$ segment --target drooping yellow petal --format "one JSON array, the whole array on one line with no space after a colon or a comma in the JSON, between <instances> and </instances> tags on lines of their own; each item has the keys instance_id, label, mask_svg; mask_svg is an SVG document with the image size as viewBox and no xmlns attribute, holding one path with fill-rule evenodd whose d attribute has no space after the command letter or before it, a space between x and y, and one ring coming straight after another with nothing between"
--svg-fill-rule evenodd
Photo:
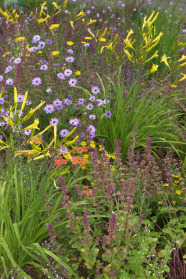
<instances>
[{"instance_id":1,"label":"drooping yellow petal","mask_svg":"<svg viewBox=\"0 0 186 279\"><path fill-rule=\"evenodd\" d=\"M160 62L164 62L169 69L171 70L169 65L167 61L168 58L171 58L169 57L167 57L165 53L162 57Z\"/></svg>"},{"instance_id":2,"label":"drooping yellow petal","mask_svg":"<svg viewBox=\"0 0 186 279\"><path fill-rule=\"evenodd\" d=\"M39 120L37 119L35 119L33 124L30 125L23 129L23 132L25 130L38 129L39 130L38 126L39 122Z\"/></svg>"},{"instance_id":3,"label":"drooping yellow petal","mask_svg":"<svg viewBox=\"0 0 186 279\"><path fill-rule=\"evenodd\" d=\"M14 89L14 103L17 103L18 101L17 94L17 90L15 86Z\"/></svg>"},{"instance_id":4,"label":"drooping yellow petal","mask_svg":"<svg viewBox=\"0 0 186 279\"><path fill-rule=\"evenodd\" d=\"M29 119L36 111L37 110L45 103L45 101L41 101L41 103L35 108L30 110L26 116L22 119L22 123L23 122Z\"/></svg>"},{"instance_id":5,"label":"drooping yellow petal","mask_svg":"<svg viewBox=\"0 0 186 279\"><path fill-rule=\"evenodd\" d=\"M134 59L132 55L130 54L128 50L124 50L124 51L126 54L129 60L133 63L134 63Z\"/></svg>"},{"instance_id":6,"label":"drooping yellow petal","mask_svg":"<svg viewBox=\"0 0 186 279\"><path fill-rule=\"evenodd\" d=\"M134 49L130 41L131 40L125 39L124 41L128 48L129 47L132 49Z\"/></svg>"},{"instance_id":7,"label":"drooping yellow petal","mask_svg":"<svg viewBox=\"0 0 186 279\"><path fill-rule=\"evenodd\" d=\"M44 155L40 155L40 156L34 158L33 160L37 160L47 157L51 157L50 152L45 153Z\"/></svg>"},{"instance_id":8,"label":"drooping yellow petal","mask_svg":"<svg viewBox=\"0 0 186 279\"><path fill-rule=\"evenodd\" d=\"M71 26L73 29L74 31L74 28L73 21L70 21Z\"/></svg>"},{"instance_id":9,"label":"drooping yellow petal","mask_svg":"<svg viewBox=\"0 0 186 279\"><path fill-rule=\"evenodd\" d=\"M134 33L132 29L131 28L129 32L128 30L128 36L127 34L126 40Z\"/></svg>"},{"instance_id":10,"label":"drooping yellow petal","mask_svg":"<svg viewBox=\"0 0 186 279\"><path fill-rule=\"evenodd\" d=\"M87 26L93 24L95 22L97 22L97 20L94 20L90 19L90 21L87 25Z\"/></svg>"},{"instance_id":11,"label":"drooping yellow petal","mask_svg":"<svg viewBox=\"0 0 186 279\"><path fill-rule=\"evenodd\" d=\"M4 116L2 116L7 123L12 126L16 125L10 120L6 117Z\"/></svg>"},{"instance_id":12,"label":"drooping yellow petal","mask_svg":"<svg viewBox=\"0 0 186 279\"><path fill-rule=\"evenodd\" d=\"M186 60L186 56L185 55L181 55L183 56L178 60L176 61L179 62Z\"/></svg>"},{"instance_id":13,"label":"drooping yellow petal","mask_svg":"<svg viewBox=\"0 0 186 279\"><path fill-rule=\"evenodd\" d=\"M158 67L158 65L153 64L152 69L151 67L150 73L153 73L157 71Z\"/></svg>"},{"instance_id":14,"label":"drooping yellow petal","mask_svg":"<svg viewBox=\"0 0 186 279\"><path fill-rule=\"evenodd\" d=\"M75 16L78 18L80 18L87 15L82 11L77 15Z\"/></svg>"},{"instance_id":15,"label":"drooping yellow petal","mask_svg":"<svg viewBox=\"0 0 186 279\"><path fill-rule=\"evenodd\" d=\"M146 61L144 62L146 63L153 59L153 58L158 57L158 50L153 54L155 55L151 55L153 56Z\"/></svg>"},{"instance_id":16,"label":"drooping yellow petal","mask_svg":"<svg viewBox=\"0 0 186 279\"><path fill-rule=\"evenodd\" d=\"M60 25L58 24L53 24L48 28L51 30L58 28L59 28Z\"/></svg>"},{"instance_id":17,"label":"drooping yellow petal","mask_svg":"<svg viewBox=\"0 0 186 279\"><path fill-rule=\"evenodd\" d=\"M182 76L183 74L183 77L179 80L177 81L180 82L186 79L186 74L181 73Z\"/></svg>"},{"instance_id":18,"label":"drooping yellow petal","mask_svg":"<svg viewBox=\"0 0 186 279\"><path fill-rule=\"evenodd\" d=\"M185 63L180 64L178 67L184 67L186 65L186 61Z\"/></svg>"},{"instance_id":19,"label":"drooping yellow petal","mask_svg":"<svg viewBox=\"0 0 186 279\"><path fill-rule=\"evenodd\" d=\"M21 108L21 112L23 111L27 100L28 94L28 90L25 94L23 102ZM20 118L21 116L21 115L20 113Z\"/></svg>"}]
</instances>

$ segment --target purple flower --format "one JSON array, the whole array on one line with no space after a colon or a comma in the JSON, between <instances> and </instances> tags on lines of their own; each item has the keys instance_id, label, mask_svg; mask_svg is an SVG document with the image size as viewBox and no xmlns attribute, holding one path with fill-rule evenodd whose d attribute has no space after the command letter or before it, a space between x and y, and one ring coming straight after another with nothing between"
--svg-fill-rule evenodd
<instances>
[{"instance_id":1,"label":"purple flower","mask_svg":"<svg viewBox=\"0 0 186 279\"><path fill-rule=\"evenodd\" d=\"M14 81L12 78L8 78L6 81L6 84L9 85L13 85Z\"/></svg>"},{"instance_id":2,"label":"purple flower","mask_svg":"<svg viewBox=\"0 0 186 279\"><path fill-rule=\"evenodd\" d=\"M40 41L41 37L39 35L35 35L33 38L33 40L37 42Z\"/></svg>"},{"instance_id":3,"label":"purple flower","mask_svg":"<svg viewBox=\"0 0 186 279\"><path fill-rule=\"evenodd\" d=\"M78 101L78 105L83 105L85 100L84 98L79 98Z\"/></svg>"},{"instance_id":4,"label":"purple flower","mask_svg":"<svg viewBox=\"0 0 186 279\"><path fill-rule=\"evenodd\" d=\"M1 97L0 100L0 104L4 104L5 100L4 101L4 97Z\"/></svg>"},{"instance_id":5,"label":"purple flower","mask_svg":"<svg viewBox=\"0 0 186 279\"><path fill-rule=\"evenodd\" d=\"M48 67L45 63L45 65L41 65L40 68L40 70L44 71L48 69Z\"/></svg>"},{"instance_id":6,"label":"purple flower","mask_svg":"<svg viewBox=\"0 0 186 279\"><path fill-rule=\"evenodd\" d=\"M66 15L67 14L70 12L67 10L64 11Z\"/></svg>"},{"instance_id":7,"label":"purple flower","mask_svg":"<svg viewBox=\"0 0 186 279\"><path fill-rule=\"evenodd\" d=\"M80 138L84 138L85 136L85 134L84 133L80 133L80 136L79 134Z\"/></svg>"},{"instance_id":8,"label":"purple flower","mask_svg":"<svg viewBox=\"0 0 186 279\"><path fill-rule=\"evenodd\" d=\"M54 106L51 104L49 104L44 107L44 111L48 114L50 113L51 114L54 110Z\"/></svg>"},{"instance_id":9,"label":"purple flower","mask_svg":"<svg viewBox=\"0 0 186 279\"><path fill-rule=\"evenodd\" d=\"M95 86L93 86L91 90L92 94L95 95L99 93L100 93L100 91L99 87Z\"/></svg>"},{"instance_id":10,"label":"purple flower","mask_svg":"<svg viewBox=\"0 0 186 279\"><path fill-rule=\"evenodd\" d=\"M90 43L85 43L84 45L85 47L89 47Z\"/></svg>"},{"instance_id":11,"label":"purple flower","mask_svg":"<svg viewBox=\"0 0 186 279\"><path fill-rule=\"evenodd\" d=\"M89 99L90 101L94 101L95 100L95 96L91 96Z\"/></svg>"},{"instance_id":12,"label":"purple flower","mask_svg":"<svg viewBox=\"0 0 186 279\"><path fill-rule=\"evenodd\" d=\"M1 141L3 138L3 136L1 134L0 137Z\"/></svg>"},{"instance_id":13,"label":"purple flower","mask_svg":"<svg viewBox=\"0 0 186 279\"><path fill-rule=\"evenodd\" d=\"M59 121L57 118L52 118L50 121L50 125L51 123L53 128L55 124L58 125Z\"/></svg>"},{"instance_id":14,"label":"purple flower","mask_svg":"<svg viewBox=\"0 0 186 279\"><path fill-rule=\"evenodd\" d=\"M72 104L72 101L68 99L64 99L64 104L66 104L68 106Z\"/></svg>"},{"instance_id":15,"label":"purple flower","mask_svg":"<svg viewBox=\"0 0 186 279\"><path fill-rule=\"evenodd\" d=\"M52 45L50 44L52 44L52 40L50 39L46 39L46 44Z\"/></svg>"},{"instance_id":16,"label":"purple flower","mask_svg":"<svg viewBox=\"0 0 186 279\"><path fill-rule=\"evenodd\" d=\"M173 4L173 0L172 2L171 0L169 5L172 6Z\"/></svg>"},{"instance_id":17,"label":"purple flower","mask_svg":"<svg viewBox=\"0 0 186 279\"><path fill-rule=\"evenodd\" d=\"M0 77L0 83L4 78L1 74Z\"/></svg>"},{"instance_id":18,"label":"purple flower","mask_svg":"<svg viewBox=\"0 0 186 279\"><path fill-rule=\"evenodd\" d=\"M68 77L72 75L72 70L68 69L67 68L64 72L64 74L67 78Z\"/></svg>"},{"instance_id":19,"label":"purple flower","mask_svg":"<svg viewBox=\"0 0 186 279\"><path fill-rule=\"evenodd\" d=\"M89 103L86 107L88 110L92 110L93 108L93 104Z\"/></svg>"},{"instance_id":20,"label":"purple flower","mask_svg":"<svg viewBox=\"0 0 186 279\"><path fill-rule=\"evenodd\" d=\"M55 108L58 107L62 107L62 101L58 99L57 99L53 101L53 105Z\"/></svg>"},{"instance_id":21,"label":"purple flower","mask_svg":"<svg viewBox=\"0 0 186 279\"><path fill-rule=\"evenodd\" d=\"M92 114L88 116L90 117L89 118L93 120L97 119L96 118L96 115Z\"/></svg>"},{"instance_id":22,"label":"purple flower","mask_svg":"<svg viewBox=\"0 0 186 279\"><path fill-rule=\"evenodd\" d=\"M74 53L72 49L68 49L67 51L69 54L73 54Z\"/></svg>"},{"instance_id":23,"label":"purple flower","mask_svg":"<svg viewBox=\"0 0 186 279\"><path fill-rule=\"evenodd\" d=\"M111 118L112 117L112 113L110 111L106 111L105 114L104 114L106 118Z\"/></svg>"},{"instance_id":24,"label":"purple flower","mask_svg":"<svg viewBox=\"0 0 186 279\"><path fill-rule=\"evenodd\" d=\"M18 103L20 102L23 102L24 98L24 95L20 94L17 95Z\"/></svg>"},{"instance_id":25,"label":"purple flower","mask_svg":"<svg viewBox=\"0 0 186 279\"><path fill-rule=\"evenodd\" d=\"M70 133L67 129L62 129L59 134L60 134L60 135L62 138L66 136Z\"/></svg>"},{"instance_id":26,"label":"purple flower","mask_svg":"<svg viewBox=\"0 0 186 279\"><path fill-rule=\"evenodd\" d=\"M27 100L26 103L26 105L31 105L32 103L32 101Z\"/></svg>"},{"instance_id":27,"label":"purple flower","mask_svg":"<svg viewBox=\"0 0 186 279\"><path fill-rule=\"evenodd\" d=\"M68 57L66 57L65 60L67 62L74 62L75 61L74 57L70 56Z\"/></svg>"},{"instance_id":28,"label":"purple flower","mask_svg":"<svg viewBox=\"0 0 186 279\"><path fill-rule=\"evenodd\" d=\"M42 82L41 78L37 77L32 80L32 85L37 86L39 86Z\"/></svg>"},{"instance_id":29,"label":"purple flower","mask_svg":"<svg viewBox=\"0 0 186 279\"><path fill-rule=\"evenodd\" d=\"M7 123L5 121L1 121L0 123L0 127L2 127L6 125ZM0 139L1 139L1 138L0 137Z\"/></svg>"},{"instance_id":30,"label":"purple flower","mask_svg":"<svg viewBox=\"0 0 186 279\"><path fill-rule=\"evenodd\" d=\"M49 88L47 89L46 90L47 93L52 93L52 88Z\"/></svg>"},{"instance_id":31,"label":"purple flower","mask_svg":"<svg viewBox=\"0 0 186 279\"><path fill-rule=\"evenodd\" d=\"M64 80L65 78L64 74L62 73L58 73L57 76L59 79Z\"/></svg>"},{"instance_id":32,"label":"purple flower","mask_svg":"<svg viewBox=\"0 0 186 279\"><path fill-rule=\"evenodd\" d=\"M38 45L38 49L44 49L45 45L45 42L44 41L40 41Z\"/></svg>"},{"instance_id":33,"label":"purple flower","mask_svg":"<svg viewBox=\"0 0 186 279\"><path fill-rule=\"evenodd\" d=\"M24 133L25 135L29 136L31 134L32 130L25 130Z\"/></svg>"},{"instance_id":34,"label":"purple flower","mask_svg":"<svg viewBox=\"0 0 186 279\"><path fill-rule=\"evenodd\" d=\"M12 66L9 66L5 68L5 73L11 72L10 71L14 68Z\"/></svg>"},{"instance_id":35,"label":"purple flower","mask_svg":"<svg viewBox=\"0 0 186 279\"><path fill-rule=\"evenodd\" d=\"M91 11L89 10L88 9L86 13L89 14L90 14Z\"/></svg>"},{"instance_id":36,"label":"purple flower","mask_svg":"<svg viewBox=\"0 0 186 279\"><path fill-rule=\"evenodd\" d=\"M70 87L74 87L77 83L77 79L73 79L71 78L68 82L70 86Z\"/></svg>"},{"instance_id":37,"label":"purple flower","mask_svg":"<svg viewBox=\"0 0 186 279\"><path fill-rule=\"evenodd\" d=\"M47 64L46 60L43 59L39 61L41 65Z\"/></svg>"},{"instance_id":38,"label":"purple flower","mask_svg":"<svg viewBox=\"0 0 186 279\"><path fill-rule=\"evenodd\" d=\"M80 123L80 120L76 118L72 119L70 119L69 123L74 126L78 127Z\"/></svg>"},{"instance_id":39,"label":"purple flower","mask_svg":"<svg viewBox=\"0 0 186 279\"><path fill-rule=\"evenodd\" d=\"M76 104L72 107L76 110L78 110L79 109L77 104Z\"/></svg>"},{"instance_id":40,"label":"purple flower","mask_svg":"<svg viewBox=\"0 0 186 279\"><path fill-rule=\"evenodd\" d=\"M57 67L61 65L59 63L55 63L54 66Z\"/></svg>"},{"instance_id":41,"label":"purple flower","mask_svg":"<svg viewBox=\"0 0 186 279\"><path fill-rule=\"evenodd\" d=\"M67 94L69 95L67 96L70 101L72 99L72 95L71 94Z\"/></svg>"},{"instance_id":42,"label":"purple flower","mask_svg":"<svg viewBox=\"0 0 186 279\"><path fill-rule=\"evenodd\" d=\"M37 48L35 46L28 49L30 50L27 51L32 52L36 52L37 50Z\"/></svg>"},{"instance_id":43,"label":"purple flower","mask_svg":"<svg viewBox=\"0 0 186 279\"><path fill-rule=\"evenodd\" d=\"M103 101L101 99L97 99L96 101L98 106L102 106L103 105Z\"/></svg>"},{"instance_id":44,"label":"purple flower","mask_svg":"<svg viewBox=\"0 0 186 279\"><path fill-rule=\"evenodd\" d=\"M65 146L61 146L59 149L60 156L61 155L66 155L69 151L69 149Z\"/></svg>"},{"instance_id":45,"label":"purple flower","mask_svg":"<svg viewBox=\"0 0 186 279\"><path fill-rule=\"evenodd\" d=\"M16 58L14 61L15 64L17 64L21 63L21 58Z\"/></svg>"},{"instance_id":46,"label":"purple flower","mask_svg":"<svg viewBox=\"0 0 186 279\"><path fill-rule=\"evenodd\" d=\"M93 125L89 125L86 131L88 132L90 138L94 138L95 137L95 133L96 129Z\"/></svg>"}]
</instances>

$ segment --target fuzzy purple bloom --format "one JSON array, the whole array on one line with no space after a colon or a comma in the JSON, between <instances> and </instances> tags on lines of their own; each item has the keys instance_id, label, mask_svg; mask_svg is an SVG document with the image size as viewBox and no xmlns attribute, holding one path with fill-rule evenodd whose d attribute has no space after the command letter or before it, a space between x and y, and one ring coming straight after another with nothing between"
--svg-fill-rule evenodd
<instances>
[{"instance_id":1,"label":"fuzzy purple bloom","mask_svg":"<svg viewBox=\"0 0 186 279\"><path fill-rule=\"evenodd\" d=\"M44 111L48 114L50 113L50 115L53 111L54 113L54 106L51 104L49 104L44 107Z\"/></svg>"},{"instance_id":2,"label":"fuzzy purple bloom","mask_svg":"<svg viewBox=\"0 0 186 279\"><path fill-rule=\"evenodd\" d=\"M32 80L32 85L37 86L39 86L42 82L41 78L37 77Z\"/></svg>"}]
</instances>

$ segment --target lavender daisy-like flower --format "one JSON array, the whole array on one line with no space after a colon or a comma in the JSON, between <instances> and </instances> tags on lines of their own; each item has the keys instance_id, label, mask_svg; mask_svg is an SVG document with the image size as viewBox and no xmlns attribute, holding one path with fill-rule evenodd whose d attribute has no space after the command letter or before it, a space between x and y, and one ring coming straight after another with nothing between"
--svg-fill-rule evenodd
<instances>
[{"instance_id":1,"label":"lavender daisy-like flower","mask_svg":"<svg viewBox=\"0 0 186 279\"><path fill-rule=\"evenodd\" d=\"M38 49L44 49L45 47L45 42L44 41L40 41L38 45Z\"/></svg>"},{"instance_id":2,"label":"lavender daisy-like flower","mask_svg":"<svg viewBox=\"0 0 186 279\"><path fill-rule=\"evenodd\" d=\"M97 99L96 101L98 106L102 106L103 105L103 101L101 99Z\"/></svg>"},{"instance_id":3,"label":"lavender daisy-like flower","mask_svg":"<svg viewBox=\"0 0 186 279\"><path fill-rule=\"evenodd\" d=\"M79 134L80 138L84 138L85 136L85 134L84 133L80 133L80 136Z\"/></svg>"},{"instance_id":4,"label":"lavender daisy-like flower","mask_svg":"<svg viewBox=\"0 0 186 279\"><path fill-rule=\"evenodd\" d=\"M80 120L76 118L72 119L70 119L69 123L74 126L78 127L79 123L80 125Z\"/></svg>"},{"instance_id":5,"label":"lavender daisy-like flower","mask_svg":"<svg viewBox=\"0 0 186 279\"><path fill-rule=\"evenodd\" d=\"M52 45L50 44L52 44L52 40L50 39L46 39L46 44Z\"/></svg>"},{"instance_id":6,"label":"lavender daisy-like flower","mask_svg":"<svg viewBox=\"0 0 186 279\"><path fill-rule=\"evenodd\" d=\"M28 136L31 134L32 130L25 130L24 133L27 137Z\"/></svg>"},{"instance_id":7,"label":"lavender daisy-like flower","mask_svg":"<svg viewBox=\"0 0 186 279\"><path fill-rule=\"evenodd\" d=\"M105 114L104 114L106 118L111 118L112 117L112 113L110 111L106 111Z\"/></svg>"},{"instance_id":8,"label":"lavender daisy-like flower","mask_svg":"<svg viewBox=\"0 0 186 279\"><path fill-rule=\"evenodd\" d=\"M92 94L95 95L101 92L100 91L100 90L98 86L93 86L91 90Z\"/></svg>"},{"instance_id":9,"label":"lavender daisy-like flower","mask_svg":"<svg viewBox=\"0 0 186 279\"><path fill-rule=\"evenodd\" d=\"M78 105L83 105L85 101L85 99L83 98L79 98L78 101Z\"/></svg>"},{"instance_id":10,"label":"lavender daisy-like flower","mask_svg":"<svg viewBox=\"0 0 186 279\"><path fill-rule=\"evenodd\" d=\"M11 72L10 71L14 68L12 66L9 66L5 68L5 73Z\"/></svg>"},{"instance_id":11,"label":"lavender daisy-like flower","mask_svg":"<svg viewBox=\"0 0 186 279\"><path fill-rule=\"evenodd\" d=\"M74 104L73 108L76 110L78 110L79 109L77 104Z\"/></svg>"},{"instance_id":12,"label":"lavender daisy-like flower","mask_svg":"<svg viewBox=\"0 0 186 279\"><path fill-rule=\"evenodd\" d=\"M67 62L71 62L71 63L75 61L74 57L70 56L68 57L66 57L65 60Z\"/></svg>"},{"instance_id":13,"label":"lavender daisy-like flower","mask_svg":"<svg viewBox=\"0 0 186 279\"><path fill-rule=\"evenodd\" d=\"M37 77L32 80L32 85L37 86L39 86L42 82L41 78Z\"/></svg>"},{"instance_id":14,"label":"lavender daisy-like flower","mask_svg":"<svg viewBox=\"0 0 186 279\"><path fill-rule=\"evenodd\" d=\"M56 118L52 118L50 121L50 125L51 123L53 128L55 126L53 125L58 125L59 121L60 120Z\"/></svg>"},{"instance_id":15,"label":"lavender daisy-like flower","mask_svg":"<svg viewBox=\"0 0 186 279\"><path fill-rule=\"evenodd\" d=\"M30 49L27 51L32 52L36 52L37 51L37 47L33 46L35 47L28 48Z\"/></svg>"},{"instance_id":16,"label":"lavender daisy-like flower","mask_svg":"<svg viewBox=\"0 0 186 279\"><path fill-rule=\"evenodd\" d=\"M41 65L40 68L40 70L44 71L48 69L48 67L45 63L45 65Z\"/></svg>"},{"instance_id":17,"label":"lavender daisy-like flower","mask_svg":"<svg viewBox=\"0 0 186 279\"><path fill-rule=\"evenodd\" d=\"M60 156L61 155L66 155L69 151L69 149L65 146L61 146L59 149Z\"/></svg>"},{"instance_id":18,"label":"lavender daisy-like flower","mask_svg":"<svg viewBox=\"0 0 186 279\"><path fill-rule=\"evenodd\" d=\"M0 77L0 83L4 78L1 74Z\"/></svg>"},{"instance_id":19,"label":"lavender daisy-like flower","mask_svg":"<svg viewBox=\"0 0 186 279\"><path fill-rule=\"evenodd\" d=\"M33 38L33 40L37 42L40 41L41 37L39 35L35 35Z\"/></svg>"},{"instance_id":20,"label":"lavender daisy-like flower","mask_svg":"<svg viewBox=\"0 0 186 279\"><path fill-rule=\"evenodd\" d=\"M49 88L47 89L46 90L47 93L52 93L52 88Z\"/></svg>"},{"instance_id":21,"label":"lavender daisy-like flower","mask_svg":"<svg viewBox=\"0 0 186 279\"><path fill-rule=\"evenodd\" d=\"M89 99L90 101L94 101L95 100L95 96L91 96Z\"/></svg>"},{"instance_id":22,"label":"lavender daisy-like flower","mask_svg":"<svg viewBox=\"0 0 186 279\"><path fill-rule=\"evenodd\" d=\"M0 100L0 104L4 104L5 100L4 101L4 97L1 97Z\"/></svg>"},{"instance_id":23,"label":"lavender daisy-like flower","mask_svg":"<svg viewBox=\"0 0 186 279\"><path fill-rule=\"evenodd\" d=\"M67 129L62 129L59 134L60 134L60 135L62 138L66 136L70 133Z\"/></svg>"},{"instance_id":24,"label":"lavender daisy-like flower","mask_svg":"<svg viewBox=\"0 0 186 279\"><path fill-rule=\"evenodd\" d=\"M74 87L77 83L77 79L73 79L71 78L68 82L70 86L70 87Z\"/></svg>"},{"instance_id":25,"label":"lavender daisy-like flower","mask_svg":"<svg viewBox=\"0 0 186 279\"><path fill-rule=\"evenodd\" d=\"M93 104L89 103L86 107L88 110L92 110L93 108Z\"/></svg>"},{"instance_id":26,"label":"lavender daisy-like flower","mask_svg":"<svg viewBox=\"0 0 186 279\"><path fill-rule=\"evenodd\" d=\"M85 42L84 47L89 47L90 43L86 43Z\"/></svg>"},{"instance_id":27,"label":"lavender daisy-like flower","mask_svg":"<svg viewBox=\"0 0 186 279\"><path fill-rule=\"evenodd\" d=\"M68 77L72 75L72 70L68 69L67 68L64 72L64 74L67 78Z\"/></svg>"},{"instance_id":28,"label":"lavender daisy-like flower","mask_svg":"<svg viewBox=\"0 0 186 279\"><path fill-rule=\"evenodd\" d=\"M23 102L24 98L24 95L20 94L17 95L18 103L20 102Z\"/></svg>"},{"instance_id":29,"label":"lavender daisy-like flower","mask_svg":"<svg viewBox=\"0 0 186 279\"><path fill-rule=\"evenodd\" d=\"M31 105L32 103L32 101L27 100L26 103L26 105Z\"/></svg>"},{"instance_id":30,"label":"lavender daisy-like flower","mask_svg":"<svg viewBox=\"0 0 186 279\"><path fill-rule=\"evenodd\" d=\"M67 51L69 54L73 54L74 53L72 49L68 49Z\"/></svg>"},{"instance_id":31,"label":"lavender daisy-like flower","mask_svg":"<svg viewBox=\"0 0 186 279\"><path fill-rule=\"evenodd\" d=\"M89 125L86 131L88 132L90 138L94 138L95 136L96 129L93 125Z\"/></svg>"},{"instance_id":32,"label":"lavender daisy-like flower","mask_svg":"<svg viewBox=\"0 0 186 279\"><path fill-rule=\"evenodd\" d=\"M72 104L72 101L68 99L64 99L64 104L66 104L68 106Z\"/></svg>"},{"instance_id":33,"label":"lavender daisy-like flower","mask_svg":"<svg viewBox=\"0 0 186 279\"><path fill-rule=\"evenodd\" d=\"M16 58L14 61L15 64L17 64L21 63L21 58Z\"/></svg>"},{"instance_id":34,"label":"lavender daisy-like flower","mask_svg":"<svg viewBox=\"0 0 186 279\"><path fill-rule=\"evenodd\" d=\"M9 85L13 85L14 84L14 80L12 78L8 78L6 81L6 84Z\"/></svg>"},{"instance_id":35,"label":"lavender daisy-like flower","mask_svg":"<svg viewBox=\"0 0 186 279\"><path fill-rule=\"evenodd\" d=\"M0 127L2 127L6 125L6 122L5 121L1 121L0 123ZM0 139L1 139L1 138L0 137Z\"/></svg>"},{"instance_id":36,"label":"lavender daisy-like flower","mask_svg":"<svg viewBox=\"0 0 186 279\"><path fill-rule=\"evenodd\" d=\"M55 108L58 107L62 107L62 101L58 99L57 99L53 101L53 105Z\"/></svg>"},{"instance_id":37,"label":"lavender daisy-like flower","mask_svg":"<svg viewBox=\"0 0 186 279\"><path fill-rule=\"evenodd\" d=\"M96 115L92 114L88 116L90 117L89 118L93 120L97 119L96 118Z\"/></svg>"},{"instance_id":38,"label":"lavender daisy-like flower","mask_svg":"<svg viewBox=\"0 0 186 279\"><path fill-rule=\"evenodd\" d=\"M44 107L44 111L48 114L50 113L51 114L54 110L54 106L51 104L49 104Z\"/></svg>"},{"instance_id":39,"label":"lavender daisy-like flower","mask_svg":"<svg viewBox=\"0 0 186 279\"><path fill-rule=\"evenodd\" d=\"M58 73L57 76L59 79L64 80L65 78L64 74L62 73Z\"/></svg>"}]
</instances>

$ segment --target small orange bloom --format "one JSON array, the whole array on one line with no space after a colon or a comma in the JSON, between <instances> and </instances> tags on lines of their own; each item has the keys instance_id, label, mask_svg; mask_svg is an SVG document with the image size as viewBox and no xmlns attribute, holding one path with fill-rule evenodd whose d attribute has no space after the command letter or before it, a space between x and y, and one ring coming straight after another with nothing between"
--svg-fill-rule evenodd
<instances>
[{"instance_id":1,"label":"small orange bloom","mask_svg":"<svg viewBox=\"0 0 186 279\"><path fill-rule=\"evenodd\" d=\"M83 190L84 189L82 193L83 194L85 194L87 196L92 196L92 189L89 188L89 186L83 186Z\"/></svg>"},{"instance_id":2,"label":"small orange bloom","mask_svg":"<svg viewBox=\"0 0 186 279\"><path fill-rule=\"evenodd\" d=\"M54 162L54 166L56 166L60 167L60 166L68 163L68 160L62 158L64 157L60 156L57 156L55 161Z\"/></svg>"},{"instance_id":3,"label":"small orange bloom","mask_svg":"<svg viewBox=\"0 0 186 279\"><path fill-rule=\"evenodd\" d=\"M72 157L72 160L71 161L73 165L86 165L86 161L79 157Z\"/></svg>"},{"instance_id":4,"label":"small orange bloom","mask_svg":"<svg viewBox=\"0 0 186 279\"><path fill-rule=\"evenodd\" d=\"M85 147L78 147L74 148L76 149L76 151L84 152L88 152L88 151L87 147L83 146Z\"/></svg>"},{"instance_id":5,"label":"small orange bloom","mask_svg":"<svg viewBox=\"0 0 186 279\"><path fill-rule=\"evenodd\" d=\"M33 137L31 140L31 142L37 145L40 144L40 141L38 137Z\"/></svg>"}]
</instances>

